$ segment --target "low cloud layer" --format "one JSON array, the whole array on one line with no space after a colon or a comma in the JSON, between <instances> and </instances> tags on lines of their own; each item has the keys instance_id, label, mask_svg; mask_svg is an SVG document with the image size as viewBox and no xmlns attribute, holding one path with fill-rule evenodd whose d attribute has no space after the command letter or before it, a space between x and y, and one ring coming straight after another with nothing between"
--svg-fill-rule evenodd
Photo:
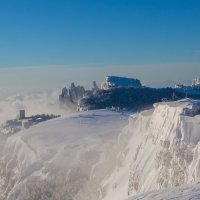
<instances>
[{"instance_id":1,"label":"low cloud layer","mask_svg":"<svg viewBox=\"0 0 200 200\"><path fill-rule=\"evenodd\" d=\"M58 97L59 95L59 91L53 91L53 92L33 93L35 94L27 95L19 95L11 96L5 99L0 101L0 123L4 122L5 120L15 118L17 115L20 109L25 109L26 111L26 115L28 116L38 114L43 114L43 113L47 114L66 115L70 112L71 112L71 108L67 109L60 108L59 103Z\"/></svg>"}]
</instances>

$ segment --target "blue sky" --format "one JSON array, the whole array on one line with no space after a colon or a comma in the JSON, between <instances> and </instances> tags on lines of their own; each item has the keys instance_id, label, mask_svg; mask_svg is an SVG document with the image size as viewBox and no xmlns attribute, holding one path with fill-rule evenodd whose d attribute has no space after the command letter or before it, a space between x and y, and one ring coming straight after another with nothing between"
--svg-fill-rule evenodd
<instances>
[{"instance_id":1,"label":"blue sky","mask_svg":"<svg viewBox=\"0 0 200 200\"><path fill-rule=\"evenodd\" d=\"M200 77L200 0L0 0L0 97L15 94L55 88L59 89L73 82L89 86L94 79L100 84L106 75L117 75L138 78L143 81L155 82L158 86L162 80L190 80L195 77Z\"/></svg>"},{"instance_id":2,"label":"blue sky","mask_svg":"<svg viewBox=\"0 0 200 200\"><path fill-rule=\"evenodd\" d=\"M17 66L58 65L78 65L107 66L141 64L193 63L200 63L200 0L78 0L0 0L0 67Z\"/></svg>"}]
</instances>

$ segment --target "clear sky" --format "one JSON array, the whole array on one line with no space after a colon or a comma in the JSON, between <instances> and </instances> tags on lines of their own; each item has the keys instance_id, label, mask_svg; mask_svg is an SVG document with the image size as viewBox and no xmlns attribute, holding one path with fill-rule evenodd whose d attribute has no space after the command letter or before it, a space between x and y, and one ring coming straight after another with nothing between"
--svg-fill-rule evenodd
<instances>
[{"instance_id":1,"label":"clear sky","mask_svg":"<svg viewBox=\"0 0 200 200\"><path fill-rule=\"evenodd\" d=\"M152 64L181 63L200 63L200 0L5 0L0 0L0 67L15 66L56 65L81 65L113 65Z\"/></svg>"},{"instance_id":2,"label":"clear sky","mask_svg":"<svg viewBox=\"0 0 200 200\"><path fill-rule=\"evenodd\" d=\"M118 75L137 78L145 82L152 81L159 85L161 80L190 80L195 77L200 77L200 0L0 0L0 97L16 93L24 93L31 90L59 88L74 82L89 86L94 79L100 84L106 75Z\"/></svg>"}]
</instances>

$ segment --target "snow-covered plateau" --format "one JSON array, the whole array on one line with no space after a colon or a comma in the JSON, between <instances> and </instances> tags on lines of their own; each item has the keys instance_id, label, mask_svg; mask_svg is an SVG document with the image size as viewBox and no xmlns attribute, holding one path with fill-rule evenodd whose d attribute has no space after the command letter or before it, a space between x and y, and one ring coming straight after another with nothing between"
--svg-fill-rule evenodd
<instances>
[{"instance_id":1,"label":"snow-covered plateau","mask_svg":"<svg viewBox=\"0 0 200 200\"><path fill-rule=\"evenodd\" d=\"M199 183L191 185L192 182L197 182L200 178L200 101L188 99L174 102L164 102L155 104L153 109L130 115L126 113L115 112L106 110L97 110L82 112L63 117L39 124L27 130L24 130L7 138L2 147L0 158L0 199L17 200L47 199L70 200L108 200L143 199L154 199L151 195L155 195L157 199L168 199L166 194L177 193L177 199L181 199L182 191L196 192L199 187ZM174 189L174 187L190 184L178 189ZM164 196L160 198L158 195L161 188L161 192ZM134 196L140 194L144 196ZM152 193L155 190L159 191Z\"/></svg>"},{"instance_id":2,"label":"snow-covered plateau","mask_svg":"<svg viewBox=\"0 0 200 200\"><path fill-rule=\"evenodd\" d=\"M128 114L102 110L97 111L92 111L81 113L70 114L69 116L55 119L34 126L29 129L21 131L7 138L0 156L0 199L17 200L17 199L24 200L35 200L50 199L54 200L85 199L98 199L99 192L98 189L103 178L109 174L111 169L112 163L114 163L116 147L118 136L122 129L127 124Z\"/></svg>"}]
</instances>

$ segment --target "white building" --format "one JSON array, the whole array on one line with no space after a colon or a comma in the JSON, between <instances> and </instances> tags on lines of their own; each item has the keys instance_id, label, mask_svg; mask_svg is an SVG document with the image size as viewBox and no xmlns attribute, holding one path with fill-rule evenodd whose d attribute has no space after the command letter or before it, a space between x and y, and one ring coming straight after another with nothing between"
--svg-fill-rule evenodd
<instances>
[{"instance_id":1,"label":"white building","mask_svg":"<svg viewBox=\"0 0 200 200\"><path fill-rule=\"evenodd\" d=\"M192 80L192 86L200 86L200 79L198 78L196 78Z\"/></svg>"}]
</instances>

